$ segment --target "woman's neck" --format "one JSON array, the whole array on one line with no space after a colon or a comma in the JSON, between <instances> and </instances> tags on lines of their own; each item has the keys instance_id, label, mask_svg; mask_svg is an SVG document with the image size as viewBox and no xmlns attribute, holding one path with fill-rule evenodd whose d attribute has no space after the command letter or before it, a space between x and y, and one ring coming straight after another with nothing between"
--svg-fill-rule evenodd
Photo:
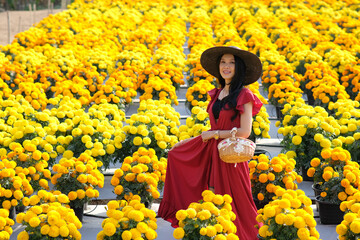
<instances>
[{"instance_id":1,"label":"woman's neck","mask_svg":"<svg viewBox=\"0 0 360 240\"><path fill-rule=\"evenodd\" d=\"M231 85L225 85L223 89L228 92L229 92L230 86Z\"/></svg>"}]
</instances>

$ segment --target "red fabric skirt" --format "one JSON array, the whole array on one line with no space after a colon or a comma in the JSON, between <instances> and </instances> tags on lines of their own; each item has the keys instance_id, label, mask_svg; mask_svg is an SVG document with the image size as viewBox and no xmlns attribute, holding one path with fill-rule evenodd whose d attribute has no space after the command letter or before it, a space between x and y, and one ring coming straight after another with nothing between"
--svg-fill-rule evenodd
<instances>
[{"instance_id":1,"label":"red fabric skirt","mask_svg":"<svg viewBox=\"0 0 360 240\"><path fill-rule=\"evenodd\" d=\"M210 186L214 188L215 193L223 195L228 194L233 198L232 209L237 216L234 222L237 228L237 234L240 240L253 240L257 239L258 229L255 227L259 225L256 220L257 210L252 197L251 188L251 183L249 177L249 170L247 162L241 163L236 165L222 162L218 153L217 145L220 140L211 139L207 142L203 142L201 136L199 136L169 152L168 157L167 173L162 200L159 207L158 216L170 222L173 227L178 227L178 221L175 216L177 211L181 209L187 209L190 203L197 202L202 198L201 193Z\"/></svg>"}]
</instances>

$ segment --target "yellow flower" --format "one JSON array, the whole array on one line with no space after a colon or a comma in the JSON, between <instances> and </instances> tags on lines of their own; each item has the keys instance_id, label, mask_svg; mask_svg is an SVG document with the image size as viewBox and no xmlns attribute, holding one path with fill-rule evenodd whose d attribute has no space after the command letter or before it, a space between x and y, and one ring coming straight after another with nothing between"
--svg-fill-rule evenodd
<instances>
[{"instance_id":1,"label":"yellow flower","mask_svg":"<svg viewBox=\"0 0 360 240\"><path fill-rule=\"evenodd\" d=\"M206 235L209 237L213 237L215 236L217 232L215 227L213 226L208 226L206 227L207 231Z\"/></svg>"},{"instance_id":2,"label":"yellow flower","mask_svg":"<svg viewBox=\"0 0 360 240\"><path fill-rule=\"evenodd\" d=\"M29 220L29 225L34 228L38 226L39 226L40 222L40 219L38 217L34 217Z\"/></svg>"},{"instance_id":3,"label":"yellow flower","mask_svg":"<svg viewBox=\"0 0 360 240\"><path fill-rule=\"evenodd\" d=\"M257 166L257 168L264 171L265 170L269 169L269 164L265 162L259 162Z\"/></svg>"},{"instance_id":4,"label":"yellow flower","mask_svg":"<svg viewBox=\"0 0 360 240\"><path fill-rule=\"evenodd\" d=\"M22 232L21 231L17 237L18 240L29 240L29 234L27 232L23 231Z\"/></svg>"},{"instance_id":5,"label":"yellow flower","mask_svg":"<svg viewBox=\"0 0 360 240\"><path fill-rule=\"evenodd\" d=\"M61 236L64 237L68 237L68 236L70 232L67 226L65 225L64 225L60 227L59 231Z\"/></svg>"},{"instance_id":6,"label":"yellow flower","mask_svg":"<svg viewBox=\"0 0 360 240\"><path fill-rule=\"evenodd\" d=\"M115 200L110 200L112 201L109 201L107 205L108 209L115 209L119 208L119 202Z\"/></svg>"},{"instance_id":7,"label":"yellow flower","mask_svg":"<svg viewBox=\"0 0 360 240\"><path fill-rule=\"evenodd\" d=\"M177 239L182 239L184 237L185 233L184 229L180 227L179 227L175 229L173 233L174 238Z\"/></svg>"},{"instance_id":8,"label":"yellow flower","mask_svg":"<svg viewBox=\"0 0 360 240\"><path fill-rule=\"evenodd\" d=\"M106 236L113 236L115 234L116 230L116 228L114 224L110 222L108 222L104 225L103 230Z\"/></svg>"},{"instance_id":9,"label":"yellow flower","mask_svg":"<svg viewBox=\"0 0 360 240\"><path fill-rule=\"evenodd\" d=\"M269 226L265 225L263 225L259 230L259 234L260 236L265 238L266 236L267 238L267 233Z\"/></svg>"},{"instance_id":10,"label":"yellow flower","mask_svg":"<svg viewBox=\"0 0 360 240\"><path fill-rule=\"evenodd\" d=\"M136 227L139 232L141 233L145 233L147 232L149 227L148 226L145 222L139 222Z\"/></svg>"},{"instance_id":11,"label":"yellow flower","mask_svg":"<svg viewBox=\"0 0 360 240\"><path fill-rule=\"evenodd\" d=\"M264 209L264 215L268 218L275 216L276 212L274 208L270 206L266 207Z\"/></svg>"},{"instance_id":12,"label":"yellow flower","mask_svg":"<svg viewBox=\"0 0 360 240\"><path fill-rule=\"evenodd\" d=\"M207 233L207 228L206 227L202 227L200 230L200 235L201 235L205 236Z\"/></svg>"},{"instance_id":13,"label":"yellow flower","mask_svg":"<svg viewBox=\"0 0 360 240\"><path fill-rule=\"evenodd\" d=\"M354 222L350 223L350 230L356 234L360 233L360 221L352 221Z\"/></svg>"},{"instance_id":14,"label":"yellow flower","mask_svg":"<svg viewBox=\"0 0 360 240\"><path fill-rule=\"evenodd\" d=\"M229 203L229 205L232 201L232 197L230 195L226 194L223 196L224 200L225 203Z\"/></svg>"},{"instance_id":15,"label":"yellow flower","mask_svg":"<svg viewBox=\"0 0 360 240\"><path fill-rule=\"evenodd\" d=\"M48 213L48 223L52 226L58 225L57 224L59 221L59 215L57 214L52 214Z\"/></svg>"},{"instance_id":16,"label":"yellow flower","mask_svg":"<svg viewBox=\"0 0 360 240\"><path fill-rule=\"evenodd\" d=\"M34 196L31 196L29 200L30 200L30 205L34 205L33 206L37 204L40 200L38 196L36 195L32 195Z\"/></svg>"},{"instance_id":17,"label":"yellow flower","mask_svg":"<svg viewBox=\"0 0 360 240\"><path fill-rule=\"evenodd\" d=\"M160 141L159 140L158 145L161 149L166 149L167 147L167 145L165 141Z\"/></svg>"},{"instance_id":18,"label":"yellow flower","mask_svg":"<svg viewBox=\"0 0 360 240\"><path fill-rule=\"evenodd\" d=\"M328 139L322 139L320 142L321 147L325 148L329 148L331 145L331 141Z\"/></svg>"},{"instance_id":19,"label":"yellow flower","mask_svg":"<svg viewBox=\"0 0 360 240\"><path fill-rule=\"evenodd\" d=\"M295 220L295 216L291 214L287 214L284 219L284 223L289 226L293 225L293 224Z\"/></svg>"},{"instance_id":20,"label":"yellow flower","mask_svg":"<svg viewBox=\"0 0 360 240\"><path fill-rule=\"evenodd\" d=\"M275 220L277 224L281 225L284 224L285 214L281 213L279 215L278 213L275 217Z\"/></svg>"},{"instance_id":21,"label":"yellow flower","mask_svg":"<svg viewBox=\"0 0 360 240\"><path fill-rule=\"evenodd\" d=\"M312 167L316 167L320 165L320 159L318 158L313 158L310 163L310 164Z\"/></svg>"},{"instance_id":22,"label":"yellow flower","mask_svg":"<svg viewBox=\"0 0 360 240\"><path fill-rule=\"evenodd\" d=\"M48 235L48 234L50 230L50 226L46 224L42 226L40 231L42 235Z\"/></svg>"},{"instance_id":23,"label":"yellow flower","mask_svg":"<svg viewBox=\"0 0 360 240\"><path fill-rule=\"evenodd\" d=\"M298 135L295 135L292 139L292 143L295 145L300 145L302 141L302 137Z\"/></svg>"},{"instance_id":24,"label":"yellow flower","mask_svg":"<svg viewBox=\"0 0 360 240\"><path fill-rule=\"evenodd\" d=\"M123 190L123 186L121 185L117 185L119 186L116 186L114 190L115 194L120 195L122 194Z\"/></svg>"},{"instance_id":25,"label":"yellow flower","mask_svg":"<svg viewBox=\"0 0 360 240\"><path fill-rule=\"evenodd\" d=\"M85 193L87 197L91 198L95 197L95 191L93 189L89 188L85 191Z\"/></svg>"},{"instance_id":26,"label":"yellow flower","mask_svg":"<svg viewBox=\"0 0 360 240\"><path fill-rule=\"evenodd\" d=\"M336 226L336 232L340 235L345 235L348 229L347 228L344 224L340 224Z\"/></svg>"},{"instance_id":27,"label":"yellow flower","mask_svg":"<svg viewBox=\"0 0 360 240\"><path fill-rule=\"evenodd\" d=\"M73 152L71 150L67 150L63 153L63 157L67 159L71 159L73 156Z\"/></svg>"},{"instance_id":28,"label":"yellow flower","mask_svg":"<svg viewBox=\"0 0 360 240\"><path fill-rule=\"evenodd\" d=\"M263 173L259 175L259 181L262 183L264 183L268 181L268 175L265 173Z\"/></svg>"},{"instance_id":29,"label":"yellow flower","mask_svg":"<svg viewBox=\"0 0 360 240\"><path fill-rule=\"evenodd\" d=\"M133 140L133 144L136 146L137 146L141 145L143 141L142 138L137 136L137 138L136 136Z\"/></svg>"},{"instance_id":30,"label":"yellow flower","mask_svg":"<svg viewBox=\"0 0 360 240\"><path fill-rule=\"evenodd\" d=\"M85 191L81 189L80 189L76 191L77 195L77 196L79 199L83 199L85 196Z\"/></svg>"},{"instance_id":31,"label":"yellow flower","mask_svg":"<svg viewBox=\"0 0 360 240\"><path fill-rule=\"evenodd\" d=\"M146 145L150 145L151 143L151 139L149 137L145 137L143 140L143 143Z\"/></svg>"},{"instance_id":32,"label":"yellow flower","mask_svg":"<svg viewBox=\"0 0 360 240\"><path fill-rule=\"evenodd\" d=\"M323 177L325 181L329 181L331 177L332 178L333 177L333 173L330 171L324 171L323 175L321 176Z\"/></svg>"},{"instance_id":33,"label":"yellow flower","mask_svg":"<svg viewBox=\"0 0 360 240\"><path fill-rule=\"evenodd\" d=\"M132 235L130 231L126 230L122 233L122 235L121 236L123 240L131 240L132 239Z\"/></svg>"},{"instance_id":34,"label":"yellow flower","mask_svg":"<svg viewBox=\"0 0 360 240\"><path fill-rule=\"evenodd\" d=\"M50 225L50 230L48 234L49 236L54 238L58 237L60 233L59 231L59 227L58 227L54 225L52 225L51 227Z\"/></svg>"},{"instance_id":35,"label":"yellow flower","mask_svg":"<svg viewBox=\"0 0 360 240\"><path fill-rule=\"evenodd\" d=\"M304 240L309 239L310 235L310 233L308 229L304 228L300 228L299 230L298 228L297 235L300 239L300 240Z\"/></svg>"},{"instance_id":36,"label":"yellow flower","mask_svg":"<svg viewBox=\"0 0 360 240\"><path fill-rule=\"evenodd\" d=\"M350 213L346 213L344 216L344 220L350 223L351 222L352 222L357 218L357 214L352 212L348 212Z\"/></svg>"},{"instance_id":37,"label":"yellow flower","mask_svg":"<svg viewBox=\"0 0 360 240\"><path fill-rule=\"evenodd\" d=\"M264 200L264 195L262 193L258 193L257 197L259 201L260 199L260 201Z\"/></svg>"},{"instance_id":38,"label":"yellow flower","mask_svg":"<svg viewBox=\"0 0 360 240\"><path fill-rule=\"evenodd\" d=\"M347 199L347 194L344 192L339 192L338 195L339 200L344 201Z\"/></svg>"},{"instance_id":39,"label":"yellow flower","mask_svg":"<svg viewBox=\"0 0 360 240\"><path fill-rule=\"evenodd\" d=\"M279 200L279 206L282 208L290 208L291 204L291 202L287 199L283 199Z\"/></svg>"},{"instance_id":40,"label":"yellow flower","mask_svg":"<svg viewBox=\"0 0 360 240\"><path fill-rule=\"evenodd\" d=\"M186 210L179 210L178 212L177 210L176 217L179 221L183 220L187 217L187 213Z\"/></svg>"},{"instance_id":41,"label":"yellow flower","mask_svg":"<svg viewBox=\"0 0 360 240\"><path fill-rule=\"evenodd\" d=\"M213 202L218 205L219 205L223 204L224 200L223 196L219 194L216 194L213 199Z\"/></svg>"},{"instance_id":42,"label":"yellow flower","mask_svg":"<svg viewBox=\"0 0 360 240\"><path fill-rule=\"evenodd\" d=\"M133 210L129 212L128 215L130 219L134 219L135 221L139 222L143 221L145 216L144 215L141 211L135 210Z\"/></svg>"},{"instance_id":43,"label":"yellow flower","mask_svg":"<svg viewBox=\"0 0 360 240\"><path fill-rule=\"evenodd\" d=\"M307 174L309 177L313 177L315 173L315 171L316 171L314 167L312 167L308 169Z\"/></svg>"},{"instance_id":44,"label":"yellow flower","mask_svg":"<svg viewBox=\"0 0 360 240\"><path fill-rule=\"evenodd\" d=\"M185 211L187 212L187 217L190 218L195 218L197 213L195 209L191 208L189 208Z\"/></svg>"},{"instance_id":45,"label":"yellow flower","mask_svg":"<svg viewBox=\"0 0 360 240\"><path fill-rule=\"evenodd\" d=\"M84 174L80 174L77 178L77 180L81 183L86 183L87 181L87 176Z\"/></svg>"}]
</instances>

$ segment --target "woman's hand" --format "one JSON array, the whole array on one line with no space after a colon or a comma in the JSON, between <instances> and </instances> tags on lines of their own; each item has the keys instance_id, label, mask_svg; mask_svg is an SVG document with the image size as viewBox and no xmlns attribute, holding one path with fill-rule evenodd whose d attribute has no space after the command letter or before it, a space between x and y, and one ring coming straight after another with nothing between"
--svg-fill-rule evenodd
<instances>
[{"instance_id":1,"label":"woman's hand","mask_svg":"<svg viewBox=\"0 0 360 240\"><path fill-rule=\"evenodd\" d=\"M206 132L202 132L201 135L203 142L206 142L210 139L215 138L215 132L217 131L204 131Z\"/></svg>"},{"instance_id":2,"label":"woman's hand","mask_svg":"<svg viewBox=\"0 0 360 240\"><path fill-rule=\"evenodd\" d=\"M180 142L178 142L175 144L173 146L169 151L170 151L177 147L182 145L183 144L181 140Z\"/></svg>"},{"instance_id":3,"label":"woman's hand","mask_svg":"<svg viewBox=\"0 0 360 240\"><path fill-rule=\"evenodd\" d=\"M174 145L169 151L173 150L173 149L182 145L186 143L192 139L194 138L187 138L189 139L185 139L181 141L180 141L175 144Z\"/></svg>"}]
</instances>

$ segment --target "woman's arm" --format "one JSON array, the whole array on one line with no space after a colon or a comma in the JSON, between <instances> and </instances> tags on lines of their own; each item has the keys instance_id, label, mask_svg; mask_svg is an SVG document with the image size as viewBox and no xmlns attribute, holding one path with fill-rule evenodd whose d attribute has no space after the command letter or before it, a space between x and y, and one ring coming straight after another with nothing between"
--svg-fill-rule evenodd
<instances>
[{"instance_id":1,"label":"woman's arm","mask_svg":"<svg viewBox=\"0 0 360 240\"><path fill-rule=\"evenodd\" d=\"M247 138L250 136L252 128L252 113L253 103L251 102L247 102L249 103L244 104L244 111L242 115L241 116L240 125L241 127L237 129L236 137L240 137ZM216 138L215 139L219 138L221 139L231 137L231 130L213 130L209 131L206 131L201 134L203 141L207 141L212 138Z\"/></svg>"}]
</instances>

